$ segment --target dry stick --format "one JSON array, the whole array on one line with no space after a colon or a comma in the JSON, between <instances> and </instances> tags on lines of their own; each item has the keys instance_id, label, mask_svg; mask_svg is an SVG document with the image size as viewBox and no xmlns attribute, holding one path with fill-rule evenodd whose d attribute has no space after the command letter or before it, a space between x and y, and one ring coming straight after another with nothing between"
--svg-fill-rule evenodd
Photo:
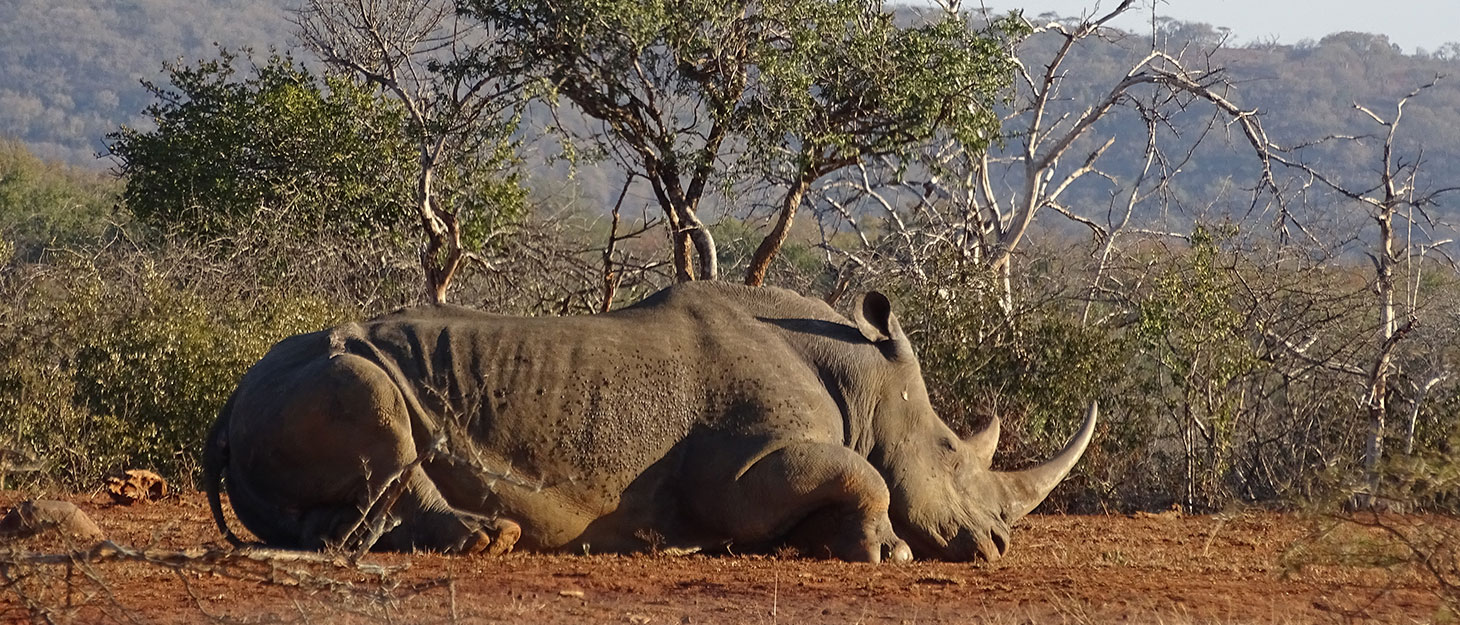
<instances>
[{"instance_id":1,"label":"dry stick","mask_svg":"<svg viewBox=\"0 0 1460 625\"><path fill-rule=\"evenodd\" d=\"M21 582L25 579L24 575L17 577L12 577L8 566L0 566L0 590L10 589L24 606L27 613L34 623L38 618L43 623L54 624L55 620L51 616L50 611L43 602L37 600L24 591Z\"/></svg>"},{"instance_id":2,"label":"dry stick","mask_svg":"<svg viewBox=\"0 0 1460 625\"><path fill-rule=\"evenodd\" d=\"M41 553L10 549L0 550L0 562L8 566L66 565L74 563L139 562L174 569L183 569L246 578L250 575L260 581L277 581L279 572L285 575L295 584L305 586L315 581L309 572L279 568L281 563L310 563L351 570L383 579L410 567L406 565L392 567L352 562L340 556L322 553L261 548L168 550L154 548L136 549L110 541L103 541L90 548L60 553ZM266 565L267 571L249 569L250 565ZM84 574L88 572L87 567L80 567ZM328 580L321 587L331 586ZM0 566L0 576L6 572Z\"/></svg>"},{"instance_id":3,"label":"dry stick","mask_svg":"<svg viewBox=\"0 0 1460 625\"><path fill-rule=\"evenodd\" d=\"M603 261L603 294L600 312L609 312L622 275L613 271L613 257L619 240L618 231L620 223L621 207L632 182L636 176L631 173L626 176L624 185L612 210L612 221L608 241L602 255Z\"/></svg>"},{"instance_id":4,"label":"dry stick","mask_svg":"<svg viewBox=\"0 0 1460 625\"><path fill-rule=\"evenodd\" d=\"M482 467L480 462L444 451L448 440L446 433L441 433L425 452L418 455L416 459L396 472L387 480L386 485L364 508L360 518L356 520L339 544L342 550L349 552L348 561L353 565L358 565L358 561L389 530L390 512L408 485L406 476L422 464L442 457L466 463L474 470L491 477L493 481L502 481L527 489L539 490L542 485L533 485L516 478L508 472L499 472Z\"/></svg>"},{"instance_id":5,"label":"dry stick","mask_svg":"<svg viewBox=\"0 0 1460 625\"><path fill-rule=\"evenodd\" d=\"M227 625L256 625L267 622L283 622L276 617L266 621L262 616L246 620L230 618L222 614L211 613L204 606L205 599L194 587L183 568L174 569L174 574L178 579L184 590L200 613L210 621Z\"/></svg>"},{"instance_id":6,"label":"dry stick","mask_svg":"<svg viewBox=\"0 0 1460 625\"><path fill-rule=\"evenodd\" d=\"M364 507L360 516L351 527L339 544L340 549L350 553L349 559L353 563L358 561L388 530L386 526L391 518L389 513L408 485L407 475L425 462L433 459L446 442L445 435L437 437L429 449L418 455L414 460L391 475L383 487Z\"/></svg>"}]
</instances>

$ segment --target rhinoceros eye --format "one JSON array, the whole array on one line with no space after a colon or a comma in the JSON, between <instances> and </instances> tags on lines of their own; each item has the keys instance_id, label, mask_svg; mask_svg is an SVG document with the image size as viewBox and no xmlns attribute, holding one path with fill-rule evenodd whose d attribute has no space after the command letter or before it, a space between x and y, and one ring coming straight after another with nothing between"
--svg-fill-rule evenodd
<instances>
[{"instance_id":1,"label":"rhinoceros eye","mask_svg":"<svg viewBox=\"0 0 1460 625\"><path fill-rule=\"evenodd\" d=\"M958 452L956 441L950 437L944 437L939 440L938 445L942 461L946 463L951 473L958 474L961 470L963 457Z\"/></svg>"}]
</instances>

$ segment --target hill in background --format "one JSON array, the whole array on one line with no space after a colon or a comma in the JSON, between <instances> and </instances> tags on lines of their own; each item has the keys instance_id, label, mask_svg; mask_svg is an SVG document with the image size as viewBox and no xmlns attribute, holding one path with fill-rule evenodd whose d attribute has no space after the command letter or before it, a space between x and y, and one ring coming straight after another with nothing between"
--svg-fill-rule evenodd
<instances>
[{"instance_id":1,"label":"hill in background","mask_svg":"<svg viewBox=\"0 0 1460 625\"><path fill-rule=\"evenodd\" d=\"M289 50L293 43L290 9L296 0L208 0L139 0L127 3L94 3L77 0L11 0L0 19L0 137L21 141L39 157L99 169L108 167L103 136L124 124L145 127L149 122L140 113L151 100L139 81L164 79L163 62L180 59L189 62L217 56L215 47ZM1391 114L1395 100L1439 74L1454 74L1460 61L1460 46L1448 45L1433 53L1405 54L1384 36L1349 32L1292 45L1265 44L1223 49L1211 58L1213 64L1227 67L1239 90L1233 97L1245 107L1261 110L1271 138L1281 145L1292 145L1331 135L1373 133L1375 126L1352 109L1355 102ZM1408 107L1398 146L1414 155L1421 146L1431 174L1445 180L1460 168L1460 82L1443 82ZM1078 51L1067 65L1071 78L1065 88L1071 112L1098 100L1149 46L1150 36L1143 34L1114 45ZM1252 163L1240 146L1230 141L1207 146L1188 166L1186 189L1196 203L1210 197ZM1117 175L1138 168L1145 124L1133 113L1122 113L1101 122L1094 134L1124 138L1102 163ZM1225 33L1208 25L1162 20L1157 27L1167 49L1199 49L1219 45ZM585 204L612 203L621 177L609 168L579 172L576 185ZM1364 176L1375 161L1358 149L1333 150L1322 154L1328 169ZM1212 119L1196 113L1179 121L1173 132L1195 134ZM1024 46L1032 65L1055 44L1052 38ZM1078 199L1102 203L1109 200L1101 189L1074 190Z\"/></svg>"},{"instance_id":2,"label":"hill in background","mask_svg":"<svg viewBox=\"0 0 1460 625\"><path fill-rule=\"evenodd\" d=\"M44 158L101 168L109 163L96 157L105 150L103 136L121 126L147 123L140 113L150 101L139 81L163 79L162 63L180 58L190 61L216 56L215 43L231 48L250 46L263 51L272 46L285 49L291 42L288 8L294 0L134 0L126 2L94 2L86 0L10 0L0 11L0 135L25 142L31 151Z\"/></svg>"}]
</instances>

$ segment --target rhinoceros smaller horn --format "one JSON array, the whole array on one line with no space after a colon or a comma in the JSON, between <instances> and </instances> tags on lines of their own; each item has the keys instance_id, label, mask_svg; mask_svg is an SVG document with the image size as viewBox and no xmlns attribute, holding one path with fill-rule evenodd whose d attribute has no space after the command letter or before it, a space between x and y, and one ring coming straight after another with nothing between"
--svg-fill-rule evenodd
<instances>
[{"instance_id":1,"label":"rhinoceros smaller horn","mask_svg":"<svg viewBox=\"0 0 1460 625\"><path fill-rule=\"evenodd\" d=\"M1005 517L1009 523L1026 515L1039 505L1070 471L1079 460L1093 436L1098 413L1098 405L1092 402L1080 430L1055 457L1040 465L1019 471L999 473L1005 484L1008 497L1005 503Z\"/></svg>"},{"instance_id":2,"label":"rhinoceros smaller horn","mask_svg":"<svg viewBox=\"0 0 1460 625\"><path fill-rule=\"evenodd\" d=\"M989 469L1001 435L1001 422L997 415L991 417L985 427L967 437L964 442L970 449L976 464L977 468L985 470Z\"/></svg>"}]
</instances>

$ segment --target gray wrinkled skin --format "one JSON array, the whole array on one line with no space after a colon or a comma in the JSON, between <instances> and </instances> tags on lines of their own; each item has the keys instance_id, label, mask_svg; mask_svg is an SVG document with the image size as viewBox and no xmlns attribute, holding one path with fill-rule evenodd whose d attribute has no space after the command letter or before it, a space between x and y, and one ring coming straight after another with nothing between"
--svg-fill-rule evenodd
<instances>
[{"instance_id":1,"label":"gray wrinkled skin","mask_svg":"<svg viewBox=\"0 0 1460 625\"><path fill-rule=\"evenodd\" d=\"M205 481L221 528L220 477L243 524L268 545L316 549L340 540L372 494L444 436L444 449L404 474L408 485L392 511L400 523L375 546L386 549L477 550L510 527L519 550L581 552L763 550L789 544L813 555L857 561L998 558L1009 546L1009 524L1032 509L1069 470L1089 439L1094 408L1080 436L1049 465L1013 474L989 470L998 427L959 440L930 407L917 360L885 297L872 292L857 301L851 322L823 303L785 290L692 282L667 289L631 307L607 314L561 318L499 317L452 306L415 308L282 341L246 373L213 429L205 455Z\"/></svg>"}]
</instances>

